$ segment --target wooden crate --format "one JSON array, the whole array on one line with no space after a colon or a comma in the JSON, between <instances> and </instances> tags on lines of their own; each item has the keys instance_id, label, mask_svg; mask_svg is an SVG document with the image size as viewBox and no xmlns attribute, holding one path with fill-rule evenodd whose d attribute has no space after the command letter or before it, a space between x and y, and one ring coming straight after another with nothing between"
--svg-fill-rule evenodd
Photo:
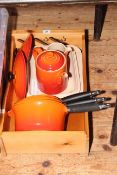
<instances>
[{"instance_id":1,"label":"wooden crate","mask_svg":"<svg viewBox=\"0 0 117 175\"><path fill-rule=\"evenodd\" d=\"M88 117L88 113L73 113L69 114L68 120L67 127L66 131L15 131L15 127L14 119L10 119L7 115L7 111L10 110L12 103L12 99L14 98L15 94L13 90L13 87L11 82L10 81L7 85L6 93L5 93L3 105L3 113L0 119L0 133L1 131L0 140L0 144L2 152L9 153L88 153L89 149L89 130ZM16 40L19 39L19 38L25 40L27 36L31 33L36 37L41 39L46 40L51 36L52 36L59 39L66 39L66 40L69 44L73 44L77 46L82 50L83 66L83 81L84 89L82 90L86 91L87 89L86 72L86 67L85 44L85 35L84 31L79 31L75 30L67 31L60 30L54 31L47 31L43 30L45 31L13 31L12 34L11 50L10 61L10 72L12 69L13 55L13 51L15 47L19 48L21 47L21 43ZM10 95L6 98L8 91L10 91ZM40 43L36 43L37 46Z\"/></svg>"}]
</instances>

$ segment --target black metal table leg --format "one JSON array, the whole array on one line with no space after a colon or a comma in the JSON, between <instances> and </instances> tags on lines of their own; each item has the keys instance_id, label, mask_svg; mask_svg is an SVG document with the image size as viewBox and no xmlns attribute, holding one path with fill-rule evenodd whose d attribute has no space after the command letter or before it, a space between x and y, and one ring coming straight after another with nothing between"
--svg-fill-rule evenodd
<instances>
[{"instance_id":1,"label":"black metal table leg","mask_svg":"<svg viewBox=\"0 0 117 175\"><path fill-rule=\"evenodd\" d=\"M94 28L94 40L98 40L96 41L100 40L102 30L103 26L106 13L108 5L106 4L98 4L100 5L95 5L95 13Z\"/></svg>"}]
</instances>

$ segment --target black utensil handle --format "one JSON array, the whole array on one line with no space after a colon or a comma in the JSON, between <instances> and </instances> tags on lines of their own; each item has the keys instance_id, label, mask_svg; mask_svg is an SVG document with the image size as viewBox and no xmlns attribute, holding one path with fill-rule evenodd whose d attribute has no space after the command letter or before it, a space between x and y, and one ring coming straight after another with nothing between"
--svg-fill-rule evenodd
<instances>
[{"instance_id":1,"label":"black utensil handle","mask_svg":"<svg viewBox=\"0 0 117 175\"><path fill-rule=\"evenodd\" d=\"M75 94L71 96L61 99L63 103L66 102L67 103L71 101L71 102L76 101L87 99L91 99L91 96L90 95L92 94L88 93L82 93L78 94Z\"/></svg>"},{"instance_id":2,"label":"black utensil handle","mask_svg":"<svg viewBox=\"0 0 117 175\"><path fill-rule=\"evenodd\" d=\"M117 97L116 99L116 103L114 111L113 123L111 133L110 144L114 146L116 146L117 144Z\"/></svg>"},{"instance_id":3,"label":"black utensil handle","mask_svg":"<svg viewBox=\"0 0 117 175\"><path fill-rule=\"evenodd\" d=\"M59 39L53 37L49 37L49 39L53 40L53 41L61 43L65 45L70 45L68 43Z\"/></svg>"},{"instance_id":4,"label":"black utensil handle","mask_svg":"<svg viewBox=\"0 0 117 175\"><path fill-rule=\"evenodd\" d=\"M73 101L87 99L91 99L93 97L102 93L102 91L98 90L95 91L83 92L75 94L65 97L61 98L61 100L64 104L65 101L66 103L70 101Z\"/></svg>"},{"instance_id":5,"label":"black utensil handle","mask_svg":"<svg viewBox=\"0 0 117 175\"><path fill-rule=\"evenodd\" d=\"M85 104L82 104L70 106L66 107L68 108L68 112L74 112L72 113L77 112L89 112L98 111L104 109L106 109L112 106L109 104L99 104L96 102L92 103L83 105Z\"/></svg>"},{"instance_id":6,"label":"black utensil handle","mask_svg":"<svg viewBox=\"0 0 117 175\"><path fill-rule=\"evenodd\" d=\"M24 43L24 40L20 39L17 39L17 41L21 42L19 43Z\"/></svg>"},{"instance_id":7,"label":"black utensil handle","mask_svg":"<svg viewBox=\"0 0 117 175\"><path fill-rule=\"evenodd\" d=\"M78 101L71 101L64 103L67 107L76 105L80 105L84 104L84 105L88 103L89 104L95 102L95 100L93 99L88 99L90 100L85 99L84 100L80 101L82 100Z\"/></svg>"},{"instance_id":8,"label":"black utensil handle","mask_svg":"<svg viewBox=\"0 0 117 175\"><path fill-rule=\"evenodd\" d=\"M48 43L38 38L34 38L35 40L36 41L42 44L47 45L48 45Z\"/></svg>"},{"instance_id":9,"label":"black utensil handle","mask_svg":"<svg viewBox=\"0 0 117 175\"><path fill-rule=\"evenodd\" d=\"M97 98L87 99L89 100L86 99L78 101L70 101L66 103L65 104L65 105L70 106L82 104L86 105L84 104L88 104L96 102L101 102L99 103L106 101L106 100L110 100L110 98L102 97L101 98Z\"/></svg>"},{"instance_id":10,"label":"black utensil handle","mask_svg":"<svg viewBox=\"0 0 117 175\"><path fill-rule=\"evenodd\" d=\"M74 112L72 113L77 112L85 112L98 111L99 109L98 105L94 103L90 105L88 104L84 104L86 105L81 104L72 106L68 106L68 111L70 112Z\"/></svg>"}]
</instances>

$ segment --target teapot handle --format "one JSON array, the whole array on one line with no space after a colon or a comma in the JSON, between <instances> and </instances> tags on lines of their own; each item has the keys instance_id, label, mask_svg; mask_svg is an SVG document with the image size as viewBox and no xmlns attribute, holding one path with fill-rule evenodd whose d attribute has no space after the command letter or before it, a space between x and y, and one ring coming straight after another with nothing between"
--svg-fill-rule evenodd
<instances>
[{"instance_id":1,"label":"teapot handle","mask_svg":"<svg viewBox=\"0 0 117 175\"><path fill-rule=\"evenodd\" d=\"M64 73L58 76L57 79L57 84L59 85L63 83L67 78L68 80L68 75L65 71Z\"/></svg>"}]
</instances>

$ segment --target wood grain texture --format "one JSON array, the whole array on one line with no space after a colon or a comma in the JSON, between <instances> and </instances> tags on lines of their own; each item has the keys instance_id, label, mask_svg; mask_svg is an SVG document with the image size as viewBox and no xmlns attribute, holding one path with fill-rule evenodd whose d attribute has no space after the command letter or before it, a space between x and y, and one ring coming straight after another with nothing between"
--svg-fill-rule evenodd
<instances>
[{"instance_id":1,"label":"wood grain texture","mask_svg":"<svg viewBox=\"0 0 117 175\"><path fill-rule=\"evenodd\" d=\"M13 28L22 29L36 28L43 29L47 28L58 29L58 28L65 29L80 29L89 29L89 68L90 86L92 90L98 89L102 89L106 90L105 95L112 97L112 101L115 102L115 97L117 93L117 61L116 57L117 53L117 22L116 18L117 14L117 6L113 5L109 6L102 34L101 41L97 42L93 42L93 30L94 10L94 6L82 5L84 6L72 5L69 7L64 5L56 6L48 6L44 5L42 6L38 5L30 11L31 7L27 8L23 7L18 7L17 12L20 15L16 18L15 13L16 12L12 10L10 21L10 26L12 25ZM23 154L11 154L6 157L0 157L0 175L33 175L97 175L117 175L117 147L110 146L110 137L112 125L114 108L97 112L93 112L93 142L89 156L85 155L73 154L29 154L31 155ZM17 18L17 28L15 21L12 20ZM54 15L52 15L52 10L53 12Z\"/></svg>"}]
</instances>

